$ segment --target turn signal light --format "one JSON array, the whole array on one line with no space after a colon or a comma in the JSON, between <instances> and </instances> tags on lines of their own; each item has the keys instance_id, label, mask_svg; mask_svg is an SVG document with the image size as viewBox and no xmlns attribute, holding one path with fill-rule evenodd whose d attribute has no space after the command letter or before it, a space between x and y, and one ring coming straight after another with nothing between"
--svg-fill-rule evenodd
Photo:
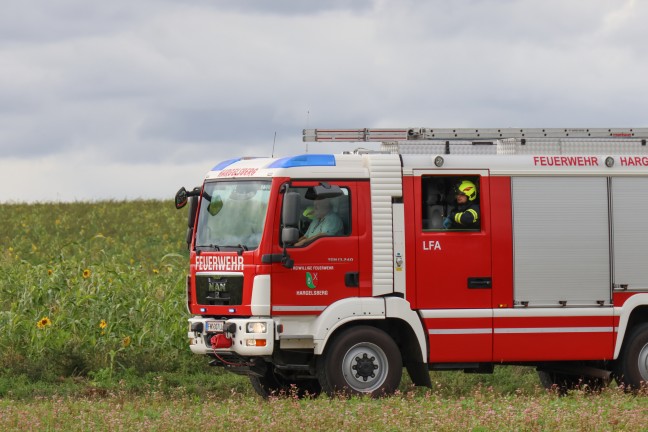
<instances>
[{"instance_id":1,"label":"turn signal light","mask_svg":"<svg viewBox=\"0 0 648 432\"><path fill-rule=\"evenodd\" d=\"M246 346L251 347L265 347L267 342L265 339L247 339L246 342Z\"/></svg>"}]
</instances>

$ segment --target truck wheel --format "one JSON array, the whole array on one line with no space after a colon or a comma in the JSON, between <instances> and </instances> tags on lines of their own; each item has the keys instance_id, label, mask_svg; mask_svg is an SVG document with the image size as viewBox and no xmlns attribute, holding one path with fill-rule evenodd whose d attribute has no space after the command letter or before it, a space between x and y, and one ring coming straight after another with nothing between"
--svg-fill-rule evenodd
<instances>
[{"instance_id":1,"label":"truck wheel","mask_svg":"<svg viewBox=\"0 0 648 432\"><path fill-rule=\"evenodd\" d=\"M252 386L256 393L266 399L271 396L275 396L296 394L299 398L310 397L317 397L321 392L321 387L319 383L316 379L302 379L291 381L287 380L273 372L272 367L268 366L266 373L264 377L250 376L250 381Z\"/></svg>"},{"instance_id":2,"label":"truck wheel","mask_svg":"<svg viewBox=\"0 0 648 432\"><path fill-rule=\"evenodd\" d=\"M538 371L538 375L541 383L547 390L556 390L561 395L565 395L568 391L581 388L588 391L597 392L602 390L609 385L609 381L603 378L583 376L560 373L556 372L542 371Z\"/></svg>"},{"instance_id":3,"label":"truck wheel","mask_svg":"<svg viewBox=\"0 0 648 432\"><path fill-rule=\"evenodd\" d=\"M273 396L278 396L285 393L289 387L287 384L281 383L269 367L264 377L253 376L249 376L250 381L253 388L261 397L266 398Z\"/></svg>"},{"instance_id":4,"label":"truck wheel","mask_svg":"<svg viewBox=\"0 0 648 432\"><path fill-rule=\"evenodd\" d=\"M369 326L360 326L347 329L330 342L323 355L319 357L317 367L318 378L323 390L330 396L340 393L348 395L355 395L368 394L374 397L391 394L396 390L401 380L402 372L402 358L399 350L392 338L383 331Z\"/></svg>"},{"instance_id":5,"label":"truck wheel","mask_svg":"<svg viewBox=\"0 0 648 432\"><path fill-rule=\"evenodd\" d=\"M629 390L637 390L641 388L642 384L648 382L648 323L644 323L634 328L631 332L627 340L625 341L618 360L617 359L616 378L619 383L625 386Z\"/></svg>"},{"instance_id":6,"label":"truck wheel","mask_svg":"<svg viewBox=\"0 0 648 432\"><path fill-rule=\"evenodd\" d=\"M545 371L537 371L542 386L549 390L556 390L559 394L563 395L567 393L567 391L577 388L579 381L577 376Z\"/></svg>"}]
</instances>

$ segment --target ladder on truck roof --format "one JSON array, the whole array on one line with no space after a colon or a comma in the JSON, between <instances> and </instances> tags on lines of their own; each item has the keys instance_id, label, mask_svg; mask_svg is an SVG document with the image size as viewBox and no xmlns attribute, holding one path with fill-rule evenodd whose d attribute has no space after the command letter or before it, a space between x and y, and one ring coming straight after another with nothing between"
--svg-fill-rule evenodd
<instances>
[{"instance_id":1,"label":"ladder on truck roof","mask_svg":"<svg viewBox=\"0 0 648 432\"><path fill-rule=\"evenodd\" d=\"M646 143L648 136L648 128L582 128L578 129L554 128L520 129L516 128L478 129L467 128L455 129L406 128L402 129L305 129L303 139L307 142L382 142L380 152L400 154L419 154L508 155L543 154L596 154L600 153L615 154L648 154Z\"/></svg>"},{"instance_id":2,"label":"ladder on truck roof","mask_svg":"<svg viewBox=\"0 0 648 432\"><path fill-rule=\"evenodd\" d=\"M369 128L365 129L303 129L303 142L332 142L336 141L357 142L377 142L420 140L461 140L484 139L488 140L514 138L518 139L539 138L598 138L621 139L641 139L645 142L648 137L648 128L530 128L526 129L514 128L490 128L486 129L464 128L396 128L392 129L378 128Z\"/></svg>"}]
</instances>

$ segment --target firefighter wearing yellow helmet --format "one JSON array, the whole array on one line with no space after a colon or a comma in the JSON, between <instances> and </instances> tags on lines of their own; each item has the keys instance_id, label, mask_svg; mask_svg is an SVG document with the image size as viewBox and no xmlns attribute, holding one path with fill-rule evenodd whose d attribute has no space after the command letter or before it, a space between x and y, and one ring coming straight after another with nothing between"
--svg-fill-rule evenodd
<instances>
[{"instance_id":1,"label":"firefighter wearing yellow helmet","mask_svg":"<svg viewBox=\"0 0 648 432\"><path fill-rule=\"evenodd\" d=\"M454 189L457 206L449 214L443 221L443 225L445 229L470 229L479 228L480 224L480 213L479 206L476 201L478 192L477 188L473 182L468 180L461 180Z\"/></svg>"}]
</instances>

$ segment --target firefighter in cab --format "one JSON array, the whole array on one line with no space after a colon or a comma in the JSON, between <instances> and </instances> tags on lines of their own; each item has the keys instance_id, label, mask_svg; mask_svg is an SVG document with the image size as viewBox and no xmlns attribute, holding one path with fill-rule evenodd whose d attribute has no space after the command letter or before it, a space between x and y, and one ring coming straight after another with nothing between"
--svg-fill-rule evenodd
<instances>
[{"instance_id":1,"label":"firefighter in cab","mask_svg":"<svg viewBox=\"0 0 648 432\"><path fill-rule=\"evenodd\" d=\"M454 189L457 207L451 211L442 222L445 229L479 229L480 225L480 213L479 206L477 202L477 189L474 183L468 180L462 180L456 185Z\"/></svg>"}]
</instances>

